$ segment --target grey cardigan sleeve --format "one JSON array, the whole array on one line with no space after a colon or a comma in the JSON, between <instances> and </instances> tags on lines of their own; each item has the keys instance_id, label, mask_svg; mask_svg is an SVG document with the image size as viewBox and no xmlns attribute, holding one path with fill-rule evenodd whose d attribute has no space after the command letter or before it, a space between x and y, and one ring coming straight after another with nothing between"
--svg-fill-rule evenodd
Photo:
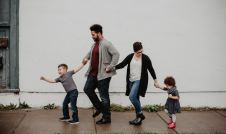
<instances>
[{"instance_id":1,"label":"grey cardigan sleeve","mask_svg":"<svg viewBox=\"0 0 226 134\"><path fill-rule=\"evenodd\" d=\"M112 59L110 65L108 66L112 69L116 66L119 60L119 57L120 55L116 48L111 44L110 45L109 44L107 48L109 49L107 49L110 54L112 55Z\"/></svg>"},{"instance_id":2,"label":"grey cardigan sleeve","mask_svg":"<svg viewBox=\"0 0 226 134\"><path fill-rule=\"evenodd\" d=\"M89 61L91 57L92 48L93 50L94 44L84 58L88 59Z\"/></svg>"},{"instance_id":3,"label":"grey cardigan sleeve","mask_svg":"<svg viewBox=\"0 0 226 134\"><path fill-rule=\"evenodd\" d=\"M84 58L88 59L89 61L90 59L90 57L91 51L89 51Z\"/></svg>"}]
</instances>

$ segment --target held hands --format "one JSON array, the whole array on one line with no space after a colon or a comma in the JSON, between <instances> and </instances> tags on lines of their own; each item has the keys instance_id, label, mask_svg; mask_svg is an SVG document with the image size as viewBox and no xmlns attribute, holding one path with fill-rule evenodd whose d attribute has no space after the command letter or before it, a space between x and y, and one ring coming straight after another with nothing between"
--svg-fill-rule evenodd
<instances>
[{"instance_id":1,"label":"held hands","mask_svg":"<svg viewBox=\"0 0 226 134\"><path fill-rule=\"evenodd\" d=\"M88 61L88 59L84 58L82 62L83 65L86 65Z\"/></svg>"},{"instance_id":2,"label":"held hands","mask_svg":"<svg viewBox=\"0 0 226 134\"><path fill-rule=\"evenodd\" d=\"M110 73L111 71L111 69L108 65L105 69L106 73Z\"/></svg>"},{"instance_id":3,"label":"held hands","mask_svg":"<svg viewBox=\"0 0 226 134\"><path fill-rule=\"evenodd\" d=\"M154 82L154 86L157 88L160 88L161 87L158 81L159 80L155 80Z\"/></svg>"}]
</instances>

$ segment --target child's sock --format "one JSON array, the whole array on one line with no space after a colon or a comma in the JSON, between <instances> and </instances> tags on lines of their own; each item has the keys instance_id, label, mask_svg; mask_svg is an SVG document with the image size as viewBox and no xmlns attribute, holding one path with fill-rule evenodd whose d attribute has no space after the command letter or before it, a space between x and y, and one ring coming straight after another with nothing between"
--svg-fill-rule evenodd
<instances>
[{"instance_id":1,"label":"child's sock","mask_svg":"<svg viewBox=\"0 0 226 134\"><path fill-rule=\"evenodd\" d=\"M164 110L169 117L172 118L172 117L171 113L170 115L167 109Z\"/></svg>"},{"instance_id":2,"label":"child's sock","mask_svg":"<svg viewBox=\"0 0 226 134\"><path fill-rule=\"evenodd\" d=\"M176 120L176 115L174 114L172 114L172 120L175 124Z\"/></svg>"}]
</instances>

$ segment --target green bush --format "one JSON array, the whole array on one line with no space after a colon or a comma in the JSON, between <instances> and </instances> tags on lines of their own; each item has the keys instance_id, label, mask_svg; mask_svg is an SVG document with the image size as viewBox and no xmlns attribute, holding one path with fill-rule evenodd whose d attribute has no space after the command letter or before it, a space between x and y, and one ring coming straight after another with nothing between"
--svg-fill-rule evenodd
<instances>
[{"instance_id":1,"label":"green bush","mask_svg":"<svg viewBox=\"0 0 226 134\"><path fill-rule=\"evenodd\" d=\"M16 110L17 109L17 105L16 105L12 103L8 104L10 105L5 105L5 106L2 104L0 104L0 110Z\"/></svg>"},{"instance_id":2,"label":"green bush","mask_svg":"<svg viewBox=\"0 0 226 134\"><path fill-rule=\"evenodd\" d=\"M15 104L11 103L8 105L6 105L0 104L0 109L1 111L8 110L13 110L24 109L31 108L29 105L24 102L23 103L19 103L19 106L18 106Z\"/></svg>"},{"instance_id":3,"label":"green bush","mask_svg":"<svg viewBox=\"0 0 226 134\"><path fill-rule=\"evenodd\" d=\"M50 110L56 109L57 108L54 103L50 104L49 104L43 107L43 109Z\"/></svg>"},{"instance_id":4,"label":"green bush","mask_svg":"<svg viewBox=\"0 0 226 134\"><path fill-rule=\"evenodd\" d=\"M0 104L0 110L4 110L4 105L2 104Z\"/></svg>"},{"instance_id":5,"label":"green bush","mask_svg":"<svg viewBox=\"0 0 226 134\"><path fill-rule=\"evenodd\" d=\"M129 106L125 107L117 104L111 104L111 111L120 112L124 112L133 110L135 109L131 106ZM158 105L147 105L142 108L144 111L151 112L156 112L164 110L164 106Z\"/></svg>"},{"instance_id":6,"label":"green bush","mask_svg":"<svg viewBox=\"0 0 226 134\"><path fill-rule=\"evenodd\" d=\"M158 105L147 105L143 107L143 110L149 112L154 112L163 111L164 110L164 106Z\"/></svg>"},{"instance_id":7,"label":"green bush","mask_svg":"<svg viewBox=\"0 0 226 134\"><path fill-rule=\"evenodd\" d=\"M132 110L133 108L130 106L125 107L117 104L111 104L111 111L120 112L124 112Z\"/></svg>"},{"instance_id":8,"label":"green bush","mask_svg":"<svg viewBox=\"0 0 226 134\"><path fill-rule=\"evenodd\" d=\"M20 101L18 109L25 109L32 108L24 101L22 104Z\"/></svg>"}]
</instances>

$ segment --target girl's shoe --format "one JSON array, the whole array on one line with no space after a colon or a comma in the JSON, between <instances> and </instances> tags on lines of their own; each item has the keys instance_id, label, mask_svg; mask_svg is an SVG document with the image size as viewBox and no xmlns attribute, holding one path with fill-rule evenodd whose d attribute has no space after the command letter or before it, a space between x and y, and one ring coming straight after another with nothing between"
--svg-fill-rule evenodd
<instances>
[{"instance_id":1,"label":"girl's shoe","mask_svg":"<svg viewBox=\"0 0 226 134\"><path fill-rule=\"evenodd\" d=\"M172 119L170 118L167 123L168 125L172 123L173 123Z\"/></svg>"},{"instance_id":2,"label":"girl's shoe","mask_svg":"<svg viewBox=\"0 0 226 134\"><path fill-rule=\"evenodd\" d=\"M176 124L174 123L172 123L168 125L168 128L172 129L176 128Z\"/></svg>"}]
</instances>

